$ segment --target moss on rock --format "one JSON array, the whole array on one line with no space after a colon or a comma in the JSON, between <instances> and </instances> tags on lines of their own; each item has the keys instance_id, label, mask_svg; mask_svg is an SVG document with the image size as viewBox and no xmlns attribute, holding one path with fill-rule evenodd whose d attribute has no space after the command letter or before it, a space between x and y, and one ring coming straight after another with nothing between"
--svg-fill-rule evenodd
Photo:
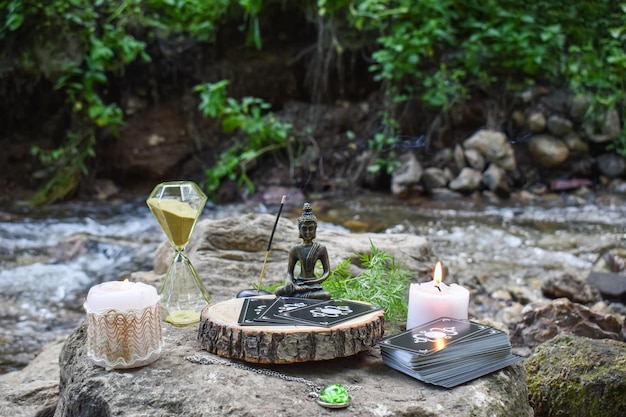
<instances>
[{"instance_id":1,"label":"moss on rock","mask_svg":"<svg viewBox=\"0 0 626 417\"><path fill-rule=\"evenodd\" d=\"M586 416L623 417L626 413L626 343L608 339L592 339L567 333L563 333L539 346L531 357L525 361L530 402L535 411L535 417L561 416L580 417Z\"/></svg>"}]
</instances>

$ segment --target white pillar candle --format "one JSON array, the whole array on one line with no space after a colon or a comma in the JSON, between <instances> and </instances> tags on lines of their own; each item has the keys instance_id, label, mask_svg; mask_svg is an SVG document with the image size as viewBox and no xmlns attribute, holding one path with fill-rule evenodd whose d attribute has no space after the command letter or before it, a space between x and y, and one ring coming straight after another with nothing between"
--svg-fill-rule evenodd
<instances>
[{"instance_id":1,"label":"white pillar candle","mask_svg":"<svg viewBox=\"0 0 626 417\"><path fill-rule=\"evenodd\" d=\"M95 312L105 310L116 310L121 311L136 310L140 310L153 305L160 300L155 287L139 282L130 282L126 280L124 281L113 281L102 283L91 288L88 293L86 300L85 307Z\"/></svg>"},{"instance_id":2,"label":"white pillar candle","mask_svg":"<svg viewBox=\"0 0 626 417\"><path fill-rule=\"evenodd\" d=\"M410 285L409 294L409 302L407 320L407 330L442 317L447 317L459 319L468 319L469 291L465 288L457 284L448 285L442 282L442 271L441 264L439 261L435 268L434 276L432 281L420 284L416 283Z\"/></svg>"},{"instance_id":3,"label":"white pillar candle","mask_svg":"<svg viewBox=\"0 0 626 417\"><path fill-rule=\"evenodd\" d=\"M89 290L84 306L87 313L88 324L87 335L87 353L94 363L107 369L122 369L138 367L152 363L160 357L163 342L162 337L159 297L155 288L143 283L123 281L113 281L96 285Z\"/></svg>"}]
</instances>

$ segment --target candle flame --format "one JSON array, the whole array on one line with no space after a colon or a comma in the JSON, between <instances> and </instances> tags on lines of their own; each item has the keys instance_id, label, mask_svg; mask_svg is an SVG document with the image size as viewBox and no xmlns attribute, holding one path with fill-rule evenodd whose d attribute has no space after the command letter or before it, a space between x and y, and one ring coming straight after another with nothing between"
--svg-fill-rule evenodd
<instances>
[{"instance_id":1,"label":"candle flame","mask_svg":"<svg viewBox=\"0 0 626 417\"><path fill-rule=\"evenodd\" d=\"M125 278L122 282L122 288L123 290L127 290L129 285L129 283L128 285L129 281L128 278Z\"/></svg>"},{"instance_id":2,"label":"candle flame","mask_svg":"<svg viewBox=\"0 0 626 417\"><path fill-rule=\"evenodd\" d=\"M440 261L439 260L436 264L433 276L433 280L434 280L436 285L440 284L441 283L443 278L442 265Z\"/></svg>"},{"instance_id":3,"label":"candle flame","mask_svg":"<svg viewBox=\"0 0 626 417\"><path fill-rule=\"evenodd\" d=\"M438 351L444 349L446 346L446 340L443 338L438 338L434 340L435 348Z\"/></svg>"}]
</instances>

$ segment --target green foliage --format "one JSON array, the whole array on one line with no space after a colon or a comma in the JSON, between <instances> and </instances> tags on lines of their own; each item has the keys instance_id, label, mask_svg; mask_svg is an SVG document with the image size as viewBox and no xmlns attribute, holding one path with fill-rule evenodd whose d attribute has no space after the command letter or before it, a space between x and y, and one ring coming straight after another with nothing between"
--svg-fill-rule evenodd
<instances>
[{"instance_id":1,"label":"green foliage","mask_svg":"<svg viewBox=\"0 0 626 417\"><path fill-rule=\"evenodd\" d=\"M576 87L590 87L602 80L606 86L623 81L624 33L625 6L606 0L598 2L578 2L565 10L555 1L522 4L514 0L477 0L466 2L427 0L416 3L410 0L367 0L355 6L346 1L343 6L350 11L349 18L352 25L358 30L377 28L379 48L371 55L376 62L370 67L376 79L390 83L397 102L416 97L436 108L448 108L452 100L464 97L469 91L457 86L479 81L482 87L487 87L505 78L514 77L523 82L527 79L557 82L566 75ZM430 90L439 89L448 90L446 94L433 94ZM607 62L614 68L599 69ZM567 60L575 71L568 71Z\"/></svg>"},{"instance_id":2,"label":"green foliage","mask_svg":"<svg viewBox=\"0 0 626 417\"><path fill-rule=\"evenodd\" d=\"M232 2L231 0L148 0L142 25L164 34L171 34L182 37L189 36L200 41L207 42L213 41L218 22L227 11Z\"/></svg>"},{"instance_id":3,"label":"green foliage","mask_svg":"<svg viewBox=\"0 0 626 417\"><path fill-rule=\"evenodd\" d=\"M265 153L285 147L289 138L289 133L292 126L276 119L270 111L270 104L258 98L250 97L244 97L240 101L227 96L226 89L229 83L226 79L215 83L206 83L195 86L195 90L200 96L199 110L206 116L220 120L223 132L228 133L241 133L246 140L236 142L225 150L219 157L214 167L206 171L206 178L205 189L210 198L214 197L223 179L236 180L239 186L245 185L249 192L254 192L254 185L247 175L246 168L247 164L256 159Z\"/></svg>"},{"instance_id":4,"label":"green foliage","mask_svg":"<svg viewBox=\"0 0 626 417\"><path fill-rule=\"evenodd\" d=\"M62 64L52 68L51 76L57 89L65 92L68 106L72 111L72 125L62 146L56 149L33 148L32 152L46 166L50 168L51 174L48 181L30 202L36 204L53 202L71 194L79 182L79 175L87 172L87 161L95 155L95 128L100 127L116 128L122 124L122 110L117 104L105 102L101 91L106 88L109 73L121 72L125 65L139 58L150 60L145 51L145 43L137 39L127 32L127 26L140 11L140 2L126 1L113 2L76 0L43 2L23 0L11 0L7 2L6 14L0 27L0 40L10 35L26 36L31 27L37 27L38 35L49 36L56 42L62 42L65 37L72 37L71 47L64 51L66 55L55 57ZM24 51L23 67L31 67L32 51ZM44 61L38 65L47 66Z\"/></svg>"},{"instance_id":5,"label":"green foliage","mask_svg":"<svg viewBox=\"0 0 626 417\"><path fill-rule=\"evenodd\" d=\"M357 277L352 277L349 270L351 259L346 259L333 269L328 280L324 283L324 287L329 291L334 298L341 298L366 301L382 307L385 312L386 319L392 323L396 323L406 320L408 305L406 294L410 283L411 272L402 265L398 264L394 257L379 249L370 241L370 253L358 254L358 258L365 269Z\"/></svg>"},{"instance_id":6,"label":"green foliage","mask_svg":"<svg viewBox=\"0 0 626 417\"><path fill-rule=\"evenodd\" d=\"M392 173L394 169L400 165L399 161L395 160L396 154L393 148L396 142L395 136L388 135L384 133L376 133L372 138L368 140L368 147L376 152L378 156L373 164L369 165L367 168L368 172L375 174L380 172L384 172L388 174Z\"/></svg>"},{"instance_id":7,"label":"green foliage","mask_svg":"<svg viewBox=\"0 0 626 417\"><path fill-rule=\"evenodd\" d=\"M619 138L609 145L609 149L615 150L619 154L626 157L626 108L624 101L623 92L626 87L626 3L609 2L605 0L598 3L599 9L584 4L578 5L574 12L583 13L589 16L588 25L581 25L578 31L569 33L577 41L567 43L567 51L563 68L563 75L568 79L573 90L581 93L585 93L593 97L593 103L588 114L588 118L597 118L599 114L604 114L607 108L616 108L621 109L622 130ZM576 15L572 15L572 11L568 11L562 18L575 21Z\"/></svg>"},{"instance_id":8,"label":"green foliage","mask_svg":"<svg viewBox=\"0 0 626 417\"><path fill-rule=\"evenodd\" d=\"M622 100L626 77L626 4L608 0L576 2L565 7L557 0L523 3L513 0L473 0L461 2L450 0L428 0L417 2L410 0L367 0L361 2L318 0L318 4L333 4L324 10L324 16L331 10L336 16L347 15L351 25L358 31L377 30L379 48L371 55L375 62L370 67L376 79L384 83L386 93L391 96L390 105L385 111L392 116L394 105L410 99L416 99L435 110L446 111L457 101L465 99L475 90L503 86L512 91L533 83L569 84L574 92L591 94L598 103L610 107ZM623 133L614 146L621 154L626 155L626 110L622 110Z\"/></svg>"},{"instance_id":9,"label":"green foliage","mask_svg":"<svg viewBox=\"0 0 626 417\"><path fill-rule=\"evenodd\" d=\"M387 109L382 109L381 114L383 122L383 131L374 134L374 136L367 141L368 148L375 152L376 158L372 164L367 167L367 171L373 174L377 174L383 172L390 175L400 164L396 159L395 145L397 140L396 135L399 129L397 120L389 115Z\"/></svg>"},{"instance_id":10,"label":"green foliage","mask_svg":"<svg viewBox=\"0 0 626 417\"><path fill-rule=\"evenodd\" d=\"M535 84L568 85L573 92L594 97L594 109L618 108L623 122L622 135L610 146L626 157L626 108L622 98L626 83L626 4L610 0L580 1L566 4L556 0L522 3L516 0L361 0L312 0L302 3L303 14L310 15L313 9L318 15L320 27L332 28L333 52L345 50L347 39L361 43L362 50L371 50L373 78L381 82L386 98L381 129L369 142L370 148L378 153L378 160L369 168L371 172L392 171L395 165L393 150L388 150L399 131L395 119L398 105L409 100L418 100L430 113L447 112L457 103L476 93L494 89L513 91ZM148 46L162 39L212 42L220 25L237 21L246 35L246 43L259 49L263 46L260 20L264 13L281 1L243 0L0 0L0 41L13 47L4 48L0 76L10 77L12 72L46 77L65 95L73 123L64 143L57 149L33 149L33 153L51 170L51 182L43 188L52 196L65 195L54 191L55 187L67 189L75 184L76 175L87 171L89 158L93 158L98 129L105 128L113 131L123 124L123 111L109 92L111 76L122 75L129 64L138 60L149 61ZM223 162L208 174L209 190L213 190L222 178L231 177L252 187L245 171L245 162L286 143L289 127L273 120L267 104L260 99L250 97L237 101L227 97L221 84L215 83L211 94L208 84L201 88L202 108L207 116L221 119L225 132L241 132L247 139L224 153ZM593 111L588 117L599 117ZM55 170L63 175L54 177Z\"/></svg>"},{"instance_id":11,"label":"green foliage","mask_svg":"<svg viewBox=\"0 0 626 417\"><path fill-rule=\"evenodd\" d=\"M260 25L258 16L262 8L262 0L239 0L239 3L244 10L244 18L247 22L239 28L244 31L247 26L246 44L255 46L258 50L262 48L262 42L260 30Z\"/></svg>"},{"instance_id":12,"label":"green foliage","mask_svg":"<svg viewBox=\"0 0 626 417\"><path fill-rule=\"evenodd\" d=\"M137 0L52 0L44 2L32 0L0 0L0 40L6 41L10 37L10 41L24 49L13 54L20 59L9 69L26 72L41 71L65 94L72 121L64 143L57 149L32 148L32 152L50 172L49 180L31 202L37 204L56 201L70 194L79 182L80 175L88 173L88 160L95 155L96 133L99 128L107 128L114 133L123 123L123 112L118 103L106 100L111 75L122 75L127 65L139 59L148 62L151 58L147 52L147 42L168 35L190 36L201 41L212 41L216 25L232 5L241 6L250 22L255 22L262 2L245 0L237 2L230 0L207 1L203 0L151 0L144 2ZM48 46L53 49L48 53L52 59L44 61L37 55ZM139 40L135 34L143 34L146 39ZM257 29L255 36L261 37ZM259 44L259 39L252 39Z\"/></svg>"},{"instance_id":13,"label":"green foliage","mask_svg":"<svg viewBox=\"0 0 626 417\"><path fill-rule=\"evenodd\" d=\"M33 147L32 151L45 165L56 168L48 181L35 195L31 200L31 204L38 205L50 203L61 200L71 195L80 182L80 174L86 174L86 159L94 157L95 139L95 135L90 130L85 130L83 136L72 131L68 132L66 146L51 150L45 150L38 147Z\"/></svg>"},{"instance_id":14,"label":"green foliage","mask_svg":"<svg viewBox=\"0 0 626 417\"><path fill-rule=\"evenodd\" d=\"M454 65L463 64L468 74L486 82L494 82L498 76L516 75L522 81L526 78L538 78L555 79L558 75L560 67L560 55L564 42L561 24L540 21L530 8L522 7L506 7L493 0L487 2L486 7L476 5L472 8L464 10L461 29L464 36L459 49L460 53Z\"/></svg>"},{"instance_id":15,"label":"green foliage","mask_svg":"<svg viewBox=\"0 0 626 417\"><path fill-rule=\"evenodd\" d=\"M51 168L49 180L30 203L38 204L55 201L69 195L78 184L80 174L87 173L87 161L95 155L95 129L99 127L109 127L114 129L122 124L123 117L121 108L115 103L107 103L103 97L102 91L106 89L109 74L123 71L124 66L138 58L148 61L149 57L145 52L145 43L138 40L128 32L127 28L141 11L140 1L122 1L112 2L79 0L42 2L23 0L11 0L6 3L5 15L0 30L0 40L11 34L29 36L26 32L37 26L38 36L49 36L55 42L61 42L68 36L72 38L71 48L63 52L66 56L54 57L62 63L52 69L51 77L57 89L65 92L68 106L72 111L72 125L63 145L56 149L33 148L32 152L46 166ZM23 67L31 67L33 50L24 52ZM43 48L46 44L32 48ZM38 65L47 66L44 61ZM46 38L40 42L49 42Z\"/></svg>"}]
</instances>

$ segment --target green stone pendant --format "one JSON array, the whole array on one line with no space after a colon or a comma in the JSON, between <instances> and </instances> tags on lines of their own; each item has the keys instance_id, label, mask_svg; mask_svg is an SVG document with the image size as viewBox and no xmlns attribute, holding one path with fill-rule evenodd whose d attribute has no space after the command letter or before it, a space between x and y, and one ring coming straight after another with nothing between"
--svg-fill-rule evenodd
<instances>
[{"instance_id":1,"label":"green stone pendant","mask_svg":"<svg viewBox=\"0 0 626 417\"><path fill-rule=\"evenodd\" d=\"M346 389L340 384L330 384L322 388L319 395L317 399L317 403L322 406L328 408L344 408L350 405L350 398L348 393Z\"/></svg>"}]
</instances>

